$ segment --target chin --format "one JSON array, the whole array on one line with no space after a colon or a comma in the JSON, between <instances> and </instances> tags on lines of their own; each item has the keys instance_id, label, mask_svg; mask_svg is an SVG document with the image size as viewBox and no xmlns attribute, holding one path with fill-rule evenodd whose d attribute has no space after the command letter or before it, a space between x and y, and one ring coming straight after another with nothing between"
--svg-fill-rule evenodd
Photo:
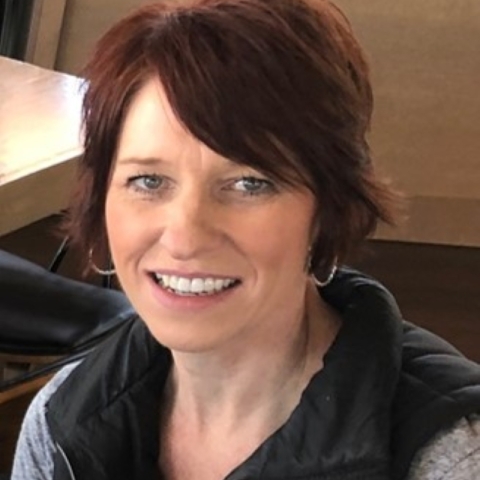
<instances>
[{"instance_id":1,"label":"chin","mask_svg":"<svg viewBox=\"0 0 480 480\"><path fill-rule=\"evenodd\" d=\"M167 319L163 316L162 320L154 321L144 321L152 336L156 339L158 343L174 352L189 353L203 353L215 350L220 348L227 343L229 335L225 331L223 336L222 331L218 327L211 324L209 329L202 321L191 319Z\"/></svg>"}]
</instances>

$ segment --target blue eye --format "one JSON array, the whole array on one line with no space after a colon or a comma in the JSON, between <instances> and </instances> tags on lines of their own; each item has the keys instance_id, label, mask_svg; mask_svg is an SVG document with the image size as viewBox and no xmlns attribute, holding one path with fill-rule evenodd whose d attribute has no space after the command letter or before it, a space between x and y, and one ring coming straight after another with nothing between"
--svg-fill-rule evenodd
<instances>
[{"instance_id":1,"label":"blue eye","mask_svg":"<svg viewBox=\"0 0 480 480\"><path fill-rule=\"evenodd\" d=\"M258 195L264 193L271 192L274 188L273 184L268 180L251 176L247 176L235 181L233 185L235 189L247 195Z\"/></svg>"},{"instance_id":2,"label":"blue eye","mask_svg":"<svg viewBox=\"0 0 480 480\"><path fill-rule=\"evenodd\" d=\"M141 192L148 193L154 193L161 189L165 181L161 176L153 174L142 174L129 178L127 182L128 186L131 186L135 189Z\"/></svg>"}]
</instances>

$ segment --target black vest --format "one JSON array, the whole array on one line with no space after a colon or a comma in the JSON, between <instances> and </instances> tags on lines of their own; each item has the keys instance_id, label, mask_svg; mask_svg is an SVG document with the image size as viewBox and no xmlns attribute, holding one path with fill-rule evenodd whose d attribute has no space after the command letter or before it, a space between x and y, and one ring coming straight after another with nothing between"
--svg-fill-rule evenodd
<instances>
[{"instance_id":1,"label":"black vest","mask_svg":"<svg viewBox=\"0 0 480 480\"><path fill-rule=\"evenodd\" d=\"M228 476L228 480L302 480L405 479L414 455L435 433L452 425L463 416L480 411L480 366L466 359L447 343L430 333L402 321L396 303L388 292L376 282L356 272L344 268L320 294L342 314L343 325L334 343L324 358L324 368L313 377L288 421L242 464ZM158 473L160 395L171 364L171 353L155 341L139 319L129 322L73 371L48 403L47 420L57 447L54 480L158 480Z\"/></svg>"}]
</instances>

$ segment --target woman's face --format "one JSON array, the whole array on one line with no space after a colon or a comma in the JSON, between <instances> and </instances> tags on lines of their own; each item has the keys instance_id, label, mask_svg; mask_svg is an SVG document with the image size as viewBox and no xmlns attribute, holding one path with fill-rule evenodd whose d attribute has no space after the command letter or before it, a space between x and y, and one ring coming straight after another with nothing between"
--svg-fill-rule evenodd
<instances>
[{"instance_id":1,"label":"woman's face","mask_svg":"<svg viewBox=\"0 0 480 480\"><path fill-rule=\"evenodd\" d=\"M312 194L305 189L289 190L249 167L236 164L214 152L187 132L175 118L159 82L151 80L137 95L128 112L121 135L106 202L106 223L112 256L120 282L130 300L157 340L173 350L195 352L230 346L235 342L257 341L264 335L274 335L295 316L297 320L303 309L307 277L304 269L307 255L315 202Z\"/></svg>"}]
</instances>

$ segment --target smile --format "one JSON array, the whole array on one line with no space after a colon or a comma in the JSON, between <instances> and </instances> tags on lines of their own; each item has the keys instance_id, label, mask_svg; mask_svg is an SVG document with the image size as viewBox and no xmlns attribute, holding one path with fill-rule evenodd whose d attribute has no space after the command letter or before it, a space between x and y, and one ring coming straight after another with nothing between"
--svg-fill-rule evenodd
<instances>
[{"instance_id":1,"label":"smile","mask_svg":"<svg viewBox=\"0 0 480 480\"><path fill-rule=\"evenodd\" d=\"M201 277L189 278L180 276L159 274L160 273L153 273L152 277L160 287L177 295L186 296L203 296L214 295L226 290L230 289L240 284L240 280L233 278L217 278L211 277L199 278Z\"/></svg>"}]
</instances>

